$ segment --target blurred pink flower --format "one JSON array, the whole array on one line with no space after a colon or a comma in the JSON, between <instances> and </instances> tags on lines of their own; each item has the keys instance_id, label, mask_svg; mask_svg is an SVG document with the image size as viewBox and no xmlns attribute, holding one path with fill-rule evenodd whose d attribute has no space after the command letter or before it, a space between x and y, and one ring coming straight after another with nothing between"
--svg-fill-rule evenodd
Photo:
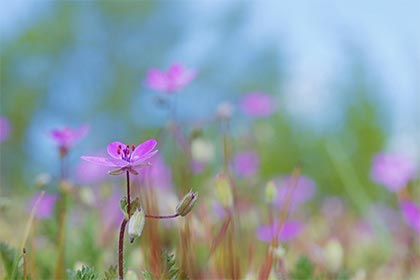
<instances>
[{"instance_id":1,"label":"blurred pink flower","mask_svg":"<svg viewBox=\"0 0 420 280\"><path fill-rule=\"evenodd\" d=\"M289 211L295 210L302 204L310 200L314 195L316 191L316 186L314 181L308 177L304 176L300 176L297 180L296 186L294 186L294 178L291 176L284 176L278 184L276 199L275 197L274 202L280 210L283 208L286 202L286 200L290 195Z\"/></svg>"},{"instance_id":2,"label":"blurred pink flower","mask_svg":"<svg viewBox=\"0 0 420 280\"><path fill-rule=\"evenodd\" d=\"M278 238L279 242L290 240L298 236L303 230L304 226L302 222L298 221L285 221L279 233ZM270 225L264 225L257 228L255 233L257 237L260 241L271 242L276 239L276 235L279 230L279 224L277 220Z\"/></svg>"},{"instance_id":3,"label":"blurred pink flower","mask_svg":"<svg viewBox=\"0 0 420 280\"><path fill-rule=\"evenodd\" d=\"M76 129L73 129L69 127L67 127L60 129L55 129L50 132L51 137L59 146L66 147L68 148L81 138L85 136L89 130L89 126L85 125L84 125Z\"/></svg>"},{"instance_id":4,"label":"blurred pink flower","mask_svg":"<svg viewBox=\"0 0 420 280\"><path fill-rule=\"evenodd\" d=\"M249 177L254 176L258 172L259 166L259 161L260 163L259 157L257 153L253 151L245 151L235 155L234 160L234 169L238 176Z\"/></svg>"},{"instance_id":5,"label":"blurred pink flower","mask_svg":"<svg viewBox=\"0 0 420 280\"><path fill-rule=\"evenodd\" d=\"M124 218L124 214L122 212L120 208L121 193L118 191L114 191L111 196L108 197L99 202L97 206L99 211L102 228L101 232L102 232L103 236L102 237L103 241L105 241L112 237L113 229L118 227L121 222Z\"/></svg>"},{"instance_id":6,"label":"blurred pink flower","mask_svg":"<svg viewBox=\"0 0 420 280\"><path fill-rule=\"evenodd\" d=\"M151 165L149 168L141 170L141 171L144 176L138 177L142 180L146 180L144 185L149 186L153 188L158 188L167 190L172 189L173 184L172 179L172 173L170 167L166 163L163 157L157 155L150 161Z\"/></svg>"},{"instance_id":7,"label":"blurred pink flower","mask_svg":"<svg viewBox=\"0 0 420 280\"><path fill-rule=\"evenodd\" d=\"M212 212L218 220L222 220L228 215L228 211L231 211L222 206L218 200L214 200L211 206Z\"/></svg>"},{"instance_id":8,"label":"blurred pink flower","mask_svg":"<svg viewBox=\"0 0 420 280\"><path fill-rule=\"evenodd\" d=\"M80 161L77 166L76 169L76 173L77 181L82 184L95 184L100 182L104 180L105 179L108 168L103 166L91 164L85 161Z\"/></svg>"},{"instance_id":9,"label":"blurred pink flower","mask_svg":"<svg viewBox=\"0 0 420 280\"><path fill-rule=\"evenodd\" d=\"M240 106L243 112L247 115L253 117L265 117L269 116L275 112L275 103L272 97L268 95L258 92L254 92L248 94L243 97L241 101Z\"/></svg>"},{"instance_id":10,"label":"blurred pink flower","mask_svg":"<svg viewBox=\"0 0 420 280\"><path fill-rule=\"evenodd\" d=\"M5 141L9 138L10 134L10 123L8 119L6 117L0 116L0 143Z\"/></svg>"},{"instance_id":11,"label":"blurred pink flower","mask_svg":"<svg viewBox=\"0 0 420 280\"><path fill-rule=\"evenodd\" d=\"M392 192L396 192L402 189L410 180L414 178L415 174L415 168L408 159L401 155L395 154L391 154L379 153L374 157L372 166L371 175L371 179L376 183L384 185L388 190Z\"/></svg>"},{"instance_id":12,"label":"blurred pink flower","mask_svg":"<svg viewBox=\"0 0 420 280\"><path fill-rule=\"evenodd\" d=\"M403 216L407 224L413 228L418 232L420 233L420 209L414 202L407 200L405 200L400 202L400 208Z\"/></svg>"},{"instance_id":13,"label":"blurred pink flower","mask_svg":"<svg viewBox=\"0 0 420 280\"><path fill-rule=\"evenodd\" d=\"M80 139L85 136L88 132L89 130L89 126L85 125L84 125L76 129L73 129L69 127L67 127L60 129L55 129L50 132L50 137L58 144L60 152L60 154L62 157L66 155L68 153L68 149Z\"/></svg>"},{"instance_id":14,"label":"blurred pink flower","mask_svg":"<svg viewBox=\"0 0 420 280\"><path fill-rule=\"evenodd\" d=\"M117 175L127 171L138 176L138 172L135 170L150 165L146 161L154 156L159 150L152 150L157 146L157 141L154 139L150 139L136 146L132 145L130 148L130 145L126 145L118 141L110 143L107 148L108 153L112 158L108 158L93 156L81 156L82 159L95 164L110 167L117 169L107 172L112 175Z\"/></svg>"},{"instance_id":15,"label":"blurred pink flower","mask_svg":"<svg viewBox=\"0 0 420 280\"><path fill-rule=\"evenodd\" d=\"M58 196L54 194L49 194L45 193L37 205L34 216L39 219L45 219L49 218L53 215L54 211L55 204L56 200L57 202ZM40 197L42 193L36 193L31 199L29 204L30 206L29 211L32 211L33 208Z\"/></svg>"},{"instance_id":16,"label":"blurred pink flower","mask_svg":"<svg viewBox=\"0 0 420 280\"><path fill-rule=\"evenodd\" d=\"M189 70L185 69L183 65L176 63L177 64L172 64L166 72L153 68L148 71L147 76L146 82L149 88L151 89L168 93L172 93L176 91L181 89L187 85L195 78L196 74L196 70Z\"/></svg>"}]
</instances>

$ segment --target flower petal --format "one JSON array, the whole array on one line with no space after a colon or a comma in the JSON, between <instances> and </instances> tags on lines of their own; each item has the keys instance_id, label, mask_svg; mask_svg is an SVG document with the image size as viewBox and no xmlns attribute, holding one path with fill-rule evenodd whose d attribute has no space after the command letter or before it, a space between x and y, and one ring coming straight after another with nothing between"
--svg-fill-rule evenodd
<instances>
[{"instance_id":1,"label":"flower petal","mask_svg":"<svg viewBox=\"0 0 420 280\"><path fill-rule=\"evenodd\" d=\"M110 156L116 159L120 160L121 159L121 155L122 154L118 154L118 150L120 146L120 149L124 148L126 145L120 142L116 141L111 143L107 146L107 151ZM121 151L119 152L121 153Z\"/></svg>"},{"instance_id":2,"label":"flower petal","mask_svg":"<svg viewBox=\"0 0 420 280\"><path fill-rule=\"evenodd\" d=\"M105 166L114 167L123 167L127 165L128 163L128 162L121 160L112 159L100 157L88 156L82 156L81 158L84 160L89 162L92 163Z\"/></svg>"},{"instance_id":3,"label":"flower petal","mask_svg":"<svg viewBox=\"0 0 420 280\"><path fill-rule=\"evenodd\" d=\"M147 78L146 82L149 88L160 91L165 91L167 88L167 82L166 75L157 69L150 69L147 74Z\"/></svg>"},{"instance_id":4,"label":"flower petal","mask_svg":"<svg viewBox=\"0 0 420 280\"><path fill-rule=\"evenodd\" d=\"M136 160L131 162L132 165L135 166L139 165L145 161L151 158L158 153L158 150L154 150L156 151L150 152L141 157L136 159Z\"/></svg>"},{"instance_id":5,"label":"flower petal","mask_svg":"<svg viewBox=\"0 0 420 280\"><path fill-rule=\"evenodd\" d=\"M135 162L152 151L156 146L157 145L157 141L154 139L150 139L138 145L133 152L133 153L131 156L131 162Z\"/></svg>"}]
</instances>

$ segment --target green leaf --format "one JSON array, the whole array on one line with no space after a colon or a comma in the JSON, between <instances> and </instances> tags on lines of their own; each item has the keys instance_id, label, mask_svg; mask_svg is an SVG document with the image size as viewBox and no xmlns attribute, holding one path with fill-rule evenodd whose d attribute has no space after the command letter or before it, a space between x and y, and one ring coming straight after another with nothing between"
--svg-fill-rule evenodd
<instances>
[{"instance_id":1,"label":"green leaf","mask_svg":"<svg viewBox=\"0 0 420 280\"><path fill-rule=\"evenodd\" d=\"M103 280L113 280L118 279L117 274L117 266L115 265L111 265L105 273Z\"/></svg>"},{"instance_id":2,"label":"green leaf","mask_svg":"<svg viewBox=\"0 0 420 280\"><path fill-rule=\"evenodd\" d=\"M296 263L293 271L291 274L291 279L312 279L314 278L313 273L313 265L310 261L306 256L301 256Z\"/></svg>"},{"instance_id":3,"label":"green leaf","mask_svg":"<svg viewBox=\"0 0 420 280\"><path fill-rule=\"evenodd\" d=\"M16 249L12 248L7 244L3 242L0 242L0 253L4 268L6 272L6 276L5 279L20 279L21 277L21 271L18 269L20 268L22 264L21 260L21 256L18 256L17 251Z\"/></svg>"},{"instance_id":4,"label":"green leaf","mask_svg":"<svg viewBox=\"0 0 420 280\"><path fill-rule=\"evenodd\" d=\"M153 280L153 278L150 272L146 271L142 271L143 280Z\"/></svg>"},{"instance_id":5,"label":"green leaf","mask_svg":"<svg viewBox=\"0 0 420 280\"><path fill-rule=\"evenodd\" d=\"M99 277L97 272L92 268L88 266L83 266L82 269L78 270L77 272L71 271L67 272L69 273L69 279L72 280L97 280Z\"/></svg>"},{"instance_id":6,"label":"green leaf","mask_svg":"<svg viewBox=\"0 0 420 280\"><path fill-rule=\"evenodd\" d=\"M165 279L177 280L182 279L188 279L188 277L186 273L179 268L176 262L176 259L175 254L165 252L163 253L164 263L164 269Z\"/></svg>"}]
</instances>

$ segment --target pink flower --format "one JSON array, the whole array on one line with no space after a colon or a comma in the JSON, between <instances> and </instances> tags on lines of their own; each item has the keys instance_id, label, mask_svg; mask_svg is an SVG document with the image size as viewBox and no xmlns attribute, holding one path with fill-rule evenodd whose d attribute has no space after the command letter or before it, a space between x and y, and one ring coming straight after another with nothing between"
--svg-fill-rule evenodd
<instances>
[{"instance_id":1,"label":"pink flower","mask_svg":"<svg viewBox=\"0 0 420 280\"><path fill-rule=\"evenodd\" d=\"M133 174L138 175L137 169L149 165L146 161L154 156L159 150L152 150L157 146L157 141L154 139L150 139L140 144L136 147L133 145L126 145L120 142L113 142L108 145L107 150L111 158L98 157L94 156L82 156L81 158L89 162L96 164L113 168L117 169L107 172L112 175L117 175L127 171Z\"/></svg>"},{"instance_id":2,"label":"pink flower","mask_svg":"<svg viewBox=\"0 0 420 280\"><path fill-rule=\"evenodd\" d=\"M267 242L271 242L276 239L276 235L278 232L278 241L287 241L293 239L301 233L303 229L303 223L299 221L286 221L279 232L279 225L278 221L276 221L269 225L264 225L257 228L255 233L257 238L261 241Z\"/></svg>"},{"instance_id":3,"label":"pink flower","mask_svg":"<svg viewBox=\"0 0 420 280\"><path fill-rule=\"evenodd\" d=\"M314 195L316 191L316 187L314 181L308 177L304 176L300 176L297 180L296 186L294 186L295 182L293 176L287 176L282 178L279 184L276 197L274 201L278 208L282 209L286 205L286 201L290 196L289 210L294 210L298 208L302 204L310 200Z\"/></svg>"},{"instance_id":4,"label":"pink flower","mask_svg":"<svg viewBox=\"0 0 420 280\"><path fill-rule=\"evenodd\" d=\"M88 132L89 130L89 126L85 125L84 125L76 129L73 129L69 127L65 127L61 129L55 129L50 132L50 137L58 144L60 151L60 156L64 156L68 153L68 149L80 139L85 136Z\"/></svg>"},{"instance_id":5,"label":"pink flower","mask_svg":"<svg viewBox=\"0 0 420 280\"><path fill-rule=\"evenodd\" d=\"M117 227L121 221L124 217L124 216L120 208L121 195L119 191L115 191L112 195L99 203L98 202L98 207L100 211L101 224L102 224L104 233L112 231L110 229Z\"/></svg>"},{"instance_id":6,"label":"pink flower","mask_svg":"<svg viewBox=\"0 0 420 280\"><path fill-rule=\"evenodd\" d=\"M57 195L53 194L49 194L45 193L44 195L38 203L36 208L35 210L35 214L34 216L39 219L46 219L51 217L54 211L55 202L57 201L58 197ZM31 211L40 197L41 193L38 193L32 197L29 203L30 207L29 211Z\"/></svg>"},{"instance_id":7,"label":"pink flower","mask_svg":"<svg viewBox=\"0 0 420 280\"><path fill-rule=\"evenodd\" d=\"M240 105L242 111L247 115L253 117L265 117L269 116L275 112L275 103L272 97L268 95L258 92L254 92L246 95L242 98Z\"/></svg>"},{"instance_id":8,"label":"pink flower","mask_svg":"<svg viewBox=\"0 0 420 280\"><path fill-rule=\"evenodd\" d=\"M8 119L6 117L0 116L0 143L5 141L9 138L10 132L10 123Z\"/></svg>"},{"instance_id":9,"label":"pink flower","mask_svg":"<svg viewBox=\"0 0 420 280\"><path fill-rule=\"evenodd\" d=\"M234 160L234 167L235 171L238 175L239 176L247 177L251 177L255 175L258 171L259 167L259 157L257 153L253 151L244 151L246 152L239 153L235 155Z\"/></svg>"},{"instance_id":10,"label":"pink flower","mask_svg":"<svg viewBox=\"0 0 420 280\"><path fill-rule=\"evenodd\" d=\"M410 162L410 161L401 155L380 153L374 157L372 166L371 175L371 179L376 183L384 185L389 191L393 192L397 192L403 188L410 180L414 178L415 174L415 170L414 166Z\"/></svg>"},{"instance_id":11,"label":"pink flower","mask_svg":"<svg viewBox=\"0 0 420 280\"><path fill-rule=\"evenodd\" d=\"M107 167L103 166L95 165L93 165L85 161L80 161L76 168L76 171L77 181L82 184L96 184L100 182L105 179L106 175Z\"/></svg>"},{"instance_id":12,"label":"pink flower","mask_svg":"<svg viewBox=\"0 0 420 280\"><path fill-rule=\"evenodd\" d=\"M172 175L171 168L166 163L163 157L158 155L151 160L151 164L150 168L143 169L141 173L142 173L141 180L146 180L140 184L144 185L149 186L153 188L158 188L167 191L171 190L173 186Z\"/></svg>"},{"instance_id":13,"label":"pink flower","mask_svg":"<svg viewBox=\"0 0 420 280\"><path fill-rule=\"evenodd\" d=\"M146 83L151 89L168 93L172 93L176 91L181 89L187 85L195 78L196 74L195 70L186 70L182 64L172 64L166 72L153 68L148 71L147 76Z\"/></svg>"},{"instance_id":14,"label":"pink flower","mask_svg":"<svg viewBox=\"0 0 420 280\"><path fill-rule=\"evenodd\" d=\"M420 233L420 209L414 202L407 200L405 200L400 202L400 208L403 216L407 224L413 228L418 232Z\"/></svg>"}]
</instances>

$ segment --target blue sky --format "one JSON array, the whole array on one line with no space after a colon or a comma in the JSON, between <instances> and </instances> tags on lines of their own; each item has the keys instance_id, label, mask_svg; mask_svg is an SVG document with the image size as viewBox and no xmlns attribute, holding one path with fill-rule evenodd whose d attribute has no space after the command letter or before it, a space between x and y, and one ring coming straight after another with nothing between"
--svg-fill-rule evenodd
<instances>
[{"instance_id":1,"label":"blue sky","mask_svg":"<svg viewBox=\"0 0 420 280\"><path fill-rule=\"evenodd\" d=\"M411 150L416 150L417 158L419 153L415 142L419 142L420 120L419 108L420 100L420 21L420 1L363 1L359 0L349 1L329 1L323 0L301 1L209 1L178 1L188 4L190 20L195 23L191 28L189 38L194 44L189 43L187 37L185 45L174 51L174 55L210 46L215 41L216 35L212 25L234 5L240 4L245 6L246 23L242 28L253 48L268 42L275 44L286 53L288 60L288 76L286 82L286 91L283 101L295 104L288 112L292 116L298 116L306 122L323 122L327 119L323 113L326 107L331 107L337 97L331 87L337 80L347 61L347 53L343 46L343 40L350 40L357 43L357 47L361 49L372 70L372 77L380 84L382 91L380 98L388 108L392 116L390 148L404 146ZM36 0L5 0L0 11L0 29L2 40L13 37L48 10L51 2ZM196 51L191 59L198 66L202 57L206 55L205 51ZM203 42L201 46L196 46L195 42Z\"/></svg>"}]
</instances>

